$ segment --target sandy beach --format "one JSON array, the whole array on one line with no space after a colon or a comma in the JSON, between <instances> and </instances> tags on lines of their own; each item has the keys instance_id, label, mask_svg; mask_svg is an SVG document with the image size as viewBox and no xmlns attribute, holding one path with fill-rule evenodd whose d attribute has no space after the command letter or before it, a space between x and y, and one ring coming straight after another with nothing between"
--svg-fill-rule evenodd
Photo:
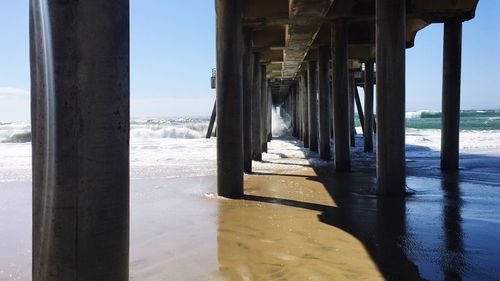
<instances>
[{"instance_id":1,"label":"sandy beach","mask_svg":"<svg viewBox=\"0 0 500 281\"><path fill-rule=\"evenodd\" d=\"M215 196L215 178L213 174L214 156L209 154L204 161L195 162L191 165L177 161L154 166L140 161L138 152L132 165L131 199L130 272L131 280L317 280L423 280L459 279L468 280L497 280L500 275L496 262L500 252L500 247L490 241L496 241L500 232L500 217L497 211L500 200L500 182L497 177L500 160L495 149L487 148L472 150L462 153L462 169L459 176L441 174L437 152L425 147L408 146L408 191L415 193L405 199L376 199L372 192L375 185L373 154L365 155L358 147L353 152L353 172L349 174L334 174L331 162L309 161L304 156L309 153L300 147L300 142L285 138L272 141L263 162L254 162L254 174L245 176L245 200L228 200ZM31 182L27 180L0 181L0 219L3 223L0 233L0 280L30 280L31 238ZM166 176L180 171L182 165L186 165L183 176L176 177ZM214 146L212 140L204 143L208 152ZM11 169L14 175L27 168L21 165L20 170ZM188 176L197 170L199 176ZM140 142L133 142L132 146L140 146Z\"/></svg>"}]
</instances>

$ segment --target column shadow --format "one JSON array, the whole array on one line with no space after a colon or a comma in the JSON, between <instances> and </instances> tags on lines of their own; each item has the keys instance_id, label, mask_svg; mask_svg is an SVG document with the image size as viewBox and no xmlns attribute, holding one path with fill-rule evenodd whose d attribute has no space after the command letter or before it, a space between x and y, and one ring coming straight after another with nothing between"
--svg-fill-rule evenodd
<instances>
[{"instance_id":1,"label":"column shadow","mask_svg":"<svg viewBox=\"0 0 500 281\"><path fill-rule=\"evenodd\" d=\"M411 259L415 259L414 249L423 246L416 244L408 227L408 200L412 200L412 196L403 198L389 197L378 197L372 192L376 189L375 165L358 154L353 161L353 166L359 168L350 173L335 173L333 164L324 165L317 167L312 166L317 176L307 178L308 180L320 182L334 201L337 207L294 200L253 195L246 195L245 200L276 204L322 212L318 216L318 220L324 223L343 230L350 234L362 243L379 270L386 280L424 280L418 265ZM464 246L463 220L461 215L463 202L460 186L462 182L486 182L491 185L500 186L500 179L491 175L492 171L487 171L488 176L481 178L480 172L483 166L491 167L492 163L500 163L500 159L496 157L469 155L461 155L461 159L473 159L469 164L466 160L462 170L456 173L444 173L439 168L439 158L434 157L407 159L408 177L414 176L440 179L440 184L443 194L442 202L437 202L438 206L442 205L442 228L443 238L443 246L438 253L433 253L433 257L437 259L440 266L445 280L462 280L468 263L465 253ZM411 147L407 149L424 151L429 148L423 147ZM264 173L268 175L278 175L271 173Z\"/></svg>"}]
</instances>

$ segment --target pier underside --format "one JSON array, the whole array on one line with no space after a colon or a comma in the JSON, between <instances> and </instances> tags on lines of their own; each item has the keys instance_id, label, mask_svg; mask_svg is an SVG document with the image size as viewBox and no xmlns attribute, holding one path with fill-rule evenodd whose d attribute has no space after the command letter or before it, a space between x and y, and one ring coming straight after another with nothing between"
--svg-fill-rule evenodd
<instances>
[{"instance_id":1,"label":"pier underside","mask_svg":"<svg viewBox=\"0 0 500 281\"><path fill-rule=\"evenodd\" d=\"M443 170L457 171L459 166L458 147L458 124L460 104L461 45L462 23L474 17L478 0L451 0L439 1L417 0L408 1L390 0L303 0L287 1L244 0L237 1L217 0L218 102L220 106L218 125L222 133L219 148L219 195L231 198L241 197L243 171L239 163L246 159L246 172L253 171L248 159L261 159L270 141L271 106L280 107L283 116L290 119L293 135L312 151L318 151L322 160L332 160L335 164L332 171L349 173L352 168L350 148L354 146L355 130L355 107L359 114L365 139L365 150L368 154L376 150L377 194L387 196L406 196L405 159L405 83L406 49L415 46L418 32L431 24L445 23L443 73L443 143L441 166ZM244 78L255 81L252 90L241 91L239 85L241 60L234 59L249 49L253 52L243 61L254 62L253 69L261 67L259 73L247 71ZM233 110L241 105L242 97L258 100L260 104L256 109L255 102L247 101L240 110ZM243 128L239 128L241 110L247 111L247 122ZM357 87L364 87L365 98L363 106ZM247 133L241 141L240 130L254 134ZM232 48L238 44L245 45L242 49ZM376 137L377 148L372 146ZM250 64L243 62L243 69Z\"/></svg>"},{"instance_id":2,"label":"pier underside","mask_svg":"<svg viewBox=\"0 0 500 281\"><path fill-rule=\"evenodd\" d=\"M446 244L435 258L444 260L439 263L445 276L456 279L466 267L458 256L464 256L463 236L475 234L461 225L458 171L462 23L473 18L479 0L216 0L217 98L214 117L217 123L217 198L179 198L189 210L179 226L195 228L195 238L172 232L179 243L173 242L154 231L142 233L144 239L132 238L134 247L159 241L172 248L155 256L185 259L184 267L159 269L158 265L173 260L156 258L150 263L136 248L132 252L132 278L149 281L151 267L165 272L160 279L184 279L182 274L194 274L197 266L206 262L209 272L192 278L211 276L235 279L325 278L410 280L419 278L419 269L414 265L430 253L421 252L407 253L403 248L419 233L408 227L407 207L415 202L404 201L411 176L419 167L407 166L405 151L405 75L406 49L416 44L416 34L431 23L444 23L443 50L443 143L440 169L453 172L454 177L424 172L425 176L436 176L432 184L442 188L443 226L439 224ZM130 209L129 185L130 111L130 20L129 1L42 1L30 0L30 36L33 167L33 280L129 280L129 245ZM280 115L288 117L294 139L272 141L272 107L280 107ZM358 152L354 124L354 105L361 111L367 112L362 123L371 132L365 132L365 152ZM161 211L153 221L169 222L178 217L179 211L156 206ZM213 260L206 260L198 253L215 244L217 249L210 248ZM367 93L363 110L357 87L364 87ZM209 212L199 213L193 210L198 203L207 205ZM211 241L204 241L206 228L212 230ZM425 213L428 201L415 207ZM484 239L492 241L491 231Z\"/></svg>"}]
</instances>

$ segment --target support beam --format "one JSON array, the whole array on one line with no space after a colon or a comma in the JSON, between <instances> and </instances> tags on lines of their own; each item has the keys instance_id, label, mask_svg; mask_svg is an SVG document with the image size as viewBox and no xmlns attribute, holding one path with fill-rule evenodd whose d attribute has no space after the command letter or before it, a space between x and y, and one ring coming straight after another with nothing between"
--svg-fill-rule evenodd
<instances>
[{"instance_id":1,"label":"support beam","mask_svg":"<svg viewBox=\"0 0 500 281\"><path fill-rule=\"evenodd\" d=\"M318 119L319 152L320 159L325 160L331 160L330 134L331 128L330 121L331 117L330 110L330 90L329 63L330 57L329 53L330 51L328 46L320 46L318 50L318 108L319 110Z\"/></svg>"},{"instance_id":2,"label":"support beam","mask_svg":"<svg viewBox=\"0 0 500 281\"><path fill-rule=\"evenodd\" d=\"M378 192L384 195L401 196L405 194L405 99L405 55L406 33L406 1L394 0L376 0L376 32L377 90L377 120L378 124L377 145L377 170Z\"/></svg>"},{"instance_id":3,"label":"support beam","mask_svg":"<svg viewBox=\"0 0 500 281\"><path fill-rule=\"evenodd\" d=\"M302 140L302 134L301 115L301 104L300 93L299 81L297 80L295 80L295 82L293 86L296 97L296 102L297 122L297 138L300 140Z\"/></svg>"},{"instance_id":4,"label":"support beam","mask_svg":"<svg viewBox=\"0 0 500 281\"><path fill-rule=\"evenodd\" d=\"M364 93L365 91L364 101L365 115L363 132L364 136L364 152L373 152L373 136L374 126L373 109L374 77L374 69L373 62L365 62L365 84Z\"/></svg>"},{"instance_id":5,"label":"support beam","mask_svg":"<svg viewBox=\"0 0 500 281\"><path fill-rule=\"evenodd\" d=\"M252 106L253 66L254 63L252 53L252 40L251 36L252 32L250 29L244 29L243 40L244 49L243 62L243 139L244 145L243 149L244 153L244 173L252 173Z\"/></svg>"},{"instance_id":6,"label":"support beam","mask_svg":"<svg viewBox=\"0 0 500 281\"><path fill-rule=\"evenodd\" d=\"M348 75L348 95L349 101L348 99L349 120L350 144L351 147L355 147L355 138L356 134L355 125L355 109L354 105L355 97L355 84L354 77L352 71L350 71Z\"/></svg>"},{"instance_id":7,"label":"support beam","mask_svg":"<svg viewBox=\"0 0 500 281\"><path fill-rule=\"evenodd\" d=\"M298 119L297 114L298 116L297 109L297 97L294 85L292 84L290 88L290 89L292 96L293 117L293 136L296 138L298 138Z\"/></svg>"},{"instance_id":8,"label":"support beam","mask_svg":"<svg viewBox=\"0 0 500 281\"><path fill-rule=\"evenodd\" d=\"M300 74L300 90L302 99L303 121L303 140L304 148L309 148L309 110L308 85L307 72L303 70Z\"/></svg>"},{"instance_id":9,"label":"support beam","mask_svg":"<svg viewBox=\"0 0 500 281\"><path fill-rule=\"evenodd\" d=\"M129 85L129 0L105 1L38 1L32 0L30 4L30 29L32 145L33 201L32 279L41 281L54 280L99 280L122 281L129 280L129 126L130 122L129 103L130 90Z\"/></svg>"},{"instance_id":10,"label":"support beam","mask_svg":"<svg viewBox=\"0 0 500 281\"><path fill-rule=\"evenodd\" d=\"M460 115L461 58L462 46L462 23L459 19L446 21L444 25L443 85L442 96L442 117L441 140L441 170L457 171L459 167L459 137Z\"/></svg>"},{"instance_id":11,"label":"support beam","mask_svg":"<svg viewBox=\"0 0 500 281\"><path fill-rule=\"evenodd\" d=\"M214 104L212 112L210 119L209 124L206 135L206 138L209 139L211 138L215 122L216 116L216 102L214 102Z\"/></svg>"},{"instance_id":12,"label":"support beam","mask_svg":"<svg viewBox=\"0 0 500 281\"><path fill-rule=\"evenodd\" d=\"M262 98L261 103L261 111L262 115L261 122L261 138L262 152L267 153L268 151L267 135L268 129L268 104L269 94L267 91L267 79L266 75L267 71L267 66L265 65L261 65L261 94Z\"/></svg>"},{"instance_id":13,"label":"support beam","mask_svg":"<svg viewBox=\"0 0 500 281\"><path fill-rule=\"evenodd\" d=\"M253 77L252 98L252 159L256 161L262 161L262 155L261 132L261 120L262 116L261 109L261 80L260 53L254 53Z\"/></svg>"},{"instance_id":14,"label":"support beam","mask_svg":"<svg viewBox=\"0 0 500 281\"><path fill-rule=\"evenodd\" d=\"M268 80L267 85L268 95L269 99L268 106L268 127L267 142L271 142L272 140L272 112L273 108L272 99L272 89L270 84Z\"/></svg>"},{"instance_id":15,"label":"support beam","mask_svg":"<svg viewBox=\"0 0 500 281\"><path fill-rule=\"evenodd\" d=\"M333 98L334 132L335 170L343 172L349 172L351 168L350 148L349 109L348 78L348 68L347 64L348 60L347 45L348 36L347 29L347 24L344 19L340 19L333 22L332 27L332 47L333 69Z\"/></svg>"},{"instance_id":16,"label":"support beam","mask_svg":"<svg viewBox=\"0 0 500 281\"><path fill-rule=\"evenodd\" d=\"M291 113L292 127L292 136L296 138L297 136L296 130L297 130L296 116L295 105L295 94L293 88L293 86L292 85L289 89L290 97L289 96L291 109L290 108Z\"/></svg>"},{"instance_id":17,"label":"support beam","mask_svg":"<svg viewBox=\"0 0 500 281\"><path fill-rule=\"evenodd\" d=\"M316 76L317 69L317 65L316 61L308 61L308 98L309 112L308 110L309 116L309 125L308 123L309 131L309 145L310 151L318 152L318 119L317 96L317 74Z\"/></svg>"},{"instance_id":18,"label":"support beam","mask_svg":"<svg viewBox=\"0 0 500 281\"><path fill-rule=\"evenodd\" d=\"M218 195L230 198L241 198L243 194L243 100L242 77L242 25L241 21L242 5L242 0L216 0L216 20L217 72L217 179Z\"/></svg>"},{"instance_id":19,"label":"support beam","mask_svg":"<svg viewBox=\"0 0 500 281\"><path fill-rule=\"evenodd\" d=\"M358 119L359 117L361 127L364 133L364 116L363 109L362 107L358 89L355 83L354 85L354 94L356 105L357 110L358 114Z\"/></svg>"},{"instance_id":20,"label":"support beam","mask_svg":"<svg viewBox=\"0 0 500 281\"><path fill-rule=\"evenodd\" d=\"M302 99L300 82L300 78L298 78L295 86L296 90L297 98L298 102L298 106L297 111L298 109L298 114L299 136L299 140L303 141L303 133L302 114Z\"/></svg>"}]
</instances>

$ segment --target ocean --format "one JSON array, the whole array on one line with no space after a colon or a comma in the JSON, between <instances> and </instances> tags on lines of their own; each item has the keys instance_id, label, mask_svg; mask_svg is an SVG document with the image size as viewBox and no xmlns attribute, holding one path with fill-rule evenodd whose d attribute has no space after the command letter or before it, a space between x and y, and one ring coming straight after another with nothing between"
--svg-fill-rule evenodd
<instances>
[{"instance_id":1,"label":"ocean","mask_svg":"<svg viewBox=\"0 0 500 281\"><path fill-rule=\"evenodd\" d=\"M462 110L460 116L461 116L460 129L463 130L500 130L500 109L494 109L492 110ZM437 111L423 110L418 110L420 111L406 112L406 128L419 129L440 129L441 125L441 112ZM360 127L359 119L356 119L356 125Z\"/></svg>"},{"instance_id":2,"label":"ocean","mask_svg":"<svg viewBox=\"0 0 500 281\"><path fill-rule=\"evenodd\" d=\"M131 123L131 138L153 138L188 139L204 138L208 127L209 117L156 117L154 118L132 118ZM465 110L461 112L460 130L464 131L483 131L500 130L500 109L492 110ZM30 126L29 122L0 122L0 143L25 143L31 141ZM425 110L406 112L406 128L411 129L440 129L441 123L441 112ZM283 128L288 122L284 120L275 120L275 124L281 128L275 128L275 134L283 134ZM356 117L356 126L360 127L359 119ZM274 117L279 117L275 113Z\"/></svg>"},{"instance_id":3,"label":"ocean","mask_svg":"<svg viewBox=\"0 0 500 281\"><path fill-rule=\"evenodd\" d=\"M130 145L131 177L179 177L186 174L201 176L215 175L216 148L215 139L205 139L209 118L201 116L190 116L192 117L132 118L130 126ZM0 122L0 181L31 180L31 138L29 122ZM460 149L476 149L500 150L500 110L467 110L461 112L461 132ZM430 148L424 152L430 157L436 156L440 148L440 112L428 111L406 112L407 134L406 132L407 152L409 157L416 153L422 155L422 149L413 149L416 145ZM280 117L279 108L273 112L273 136L283 136L289 134L288 128L290 121ZM357 132L362 133L357 117Z\"/></svg>"}]
</instances>

